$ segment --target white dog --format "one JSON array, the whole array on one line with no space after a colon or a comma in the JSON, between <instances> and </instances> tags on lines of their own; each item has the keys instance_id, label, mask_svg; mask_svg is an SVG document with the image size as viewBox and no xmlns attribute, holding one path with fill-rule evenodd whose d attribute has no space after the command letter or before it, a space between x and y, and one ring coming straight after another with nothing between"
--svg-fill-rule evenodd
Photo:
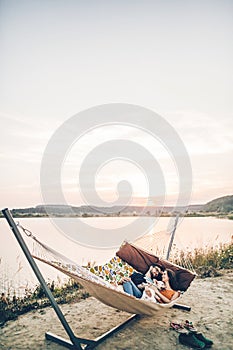
<instances>
[{"instance_id":1,"label":"white dog","mask_svg":"<svg viewBox=\"0 0 233 350\"><path fill-rule=\"evenodd\" d=\"M143 294L141 298L143 300L151 301L156 302L157 302L155 294L155 291L151 288L149 287L145 287L144 292L143 290Z\"/></svg>"}]
</instances>

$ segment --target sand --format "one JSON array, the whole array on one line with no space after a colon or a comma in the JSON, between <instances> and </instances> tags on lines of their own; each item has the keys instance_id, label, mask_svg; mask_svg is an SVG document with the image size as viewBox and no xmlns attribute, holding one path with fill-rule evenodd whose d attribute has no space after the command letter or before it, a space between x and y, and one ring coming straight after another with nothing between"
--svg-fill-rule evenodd
<instances>
[{"instance_id":1,"label":"sand","mask_svg":"<svg viewBox=\"0 0 233 350\"><path fill-rule=\"evenodd\" d=\"M156 317L140 316L110 338L101 343L96 349L101 350L125 349L132 350L143 349L147 350L156 349L160 350L185 349L189 348L178 343L178 333L171 329L169 325L171 321L184 321L187 319L193 322L196 327L206 336L215 341L211 349L228 350L233 350L233 303L232 299L233 281L233 271L225 271L223 276L203 279L196 279L188 290L181 299L182 304L188 305L192 308L190 312L174 309L169 309L166 314ZM4 327L0 329L0 349L6 349L11 350L23 349L38 350L40 349L61 350L65 348L45 339L45 332L48 331L63 337L67 337L53 309L49 307L43 310L32 311L14 321L9 321ZM91 297L76 303L63 305L61 308L66 318L74 332L77 336L93 339L120 323L129 317L127 313L113 309L104 305L95 299Z\"/></svg>"}]
</instances>

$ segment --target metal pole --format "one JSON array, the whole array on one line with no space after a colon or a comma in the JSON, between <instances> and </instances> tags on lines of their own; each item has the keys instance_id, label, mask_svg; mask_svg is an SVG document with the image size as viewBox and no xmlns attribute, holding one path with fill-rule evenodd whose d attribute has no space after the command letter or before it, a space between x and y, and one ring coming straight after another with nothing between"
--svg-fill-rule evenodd
<instances>
[{"instance_id":1,"label":"metal pole","mask_svg":"<svg viewBox=\"0 0 233 350\"><path fill-rule=\"evenodd\" d=\"M54 309L58 317L69 337L72 343L73 343L77 350L82 350L82 348L80 344L66 320L63 314L55 300L53 295L51 291L48 287L37 265L32 257L28 248L11 215L8 209L7 208L3 210L2 211L2 212L6 219L18 242L24 253L36 276L42 286Z\"/></svg>"},{"instance_id":2,"label":"metal pole","mask_svg":"<svg viewBox=\"0 0 233 350\"><path fill-rule=\"evenodd\" d=\"M170 254L174 239L176 229L179 217L179 213L176 217L173 229L172 231L170 240L167 252L166 259L166 260L170 260L169 259Z\"/></svg>"}]
</instances>

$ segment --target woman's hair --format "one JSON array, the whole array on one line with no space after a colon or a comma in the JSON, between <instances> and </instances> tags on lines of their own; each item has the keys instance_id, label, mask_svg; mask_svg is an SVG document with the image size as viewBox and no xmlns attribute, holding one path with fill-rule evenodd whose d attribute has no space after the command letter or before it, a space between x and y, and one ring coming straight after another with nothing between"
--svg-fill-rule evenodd
<instances>
[{"instance_id":1,"label":"woman's hair","mask_svg":"<svg viewBox=\"0 0 233 350\"><path fill-rule=\"evenodd\" d=\"M169 280L169 283L172 289L174 290L178 290L178 285L175 274L172 270L168 269L166 269Z\"/></svg>"}]
</instances>

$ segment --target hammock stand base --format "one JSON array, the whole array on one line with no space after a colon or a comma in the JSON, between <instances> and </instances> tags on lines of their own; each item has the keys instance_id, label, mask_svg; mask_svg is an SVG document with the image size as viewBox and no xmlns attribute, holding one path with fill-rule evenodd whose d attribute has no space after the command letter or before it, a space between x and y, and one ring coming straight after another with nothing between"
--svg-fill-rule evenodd
<instances>
[{"instance_id":1,"label":"hammock stand base","mask_svg":"<svg viewBox=\"0 0 233 350\"><path fill-rule=\"evenodd\" d=\"M136 319L138 315L134 314L130 316L127 320L108 331L100 336L94 340L76 337L73 332L65 318L54 297L51 291L47 285L42 274L41 273L28 248L11 214L8 209L4 209L2 212L8 223L17 240L27 259L31 267L49 300L61 323L66 332L70 339L70 341L49 332L45 333L45 336L47 340L53 341L65 347L70 349L81 350L85 349L86 350L92 349L94 348L106 339L121 329L132 320Z\"/></svg>"},{"instance_id":2,"label":"hammock stand base","mask_svg":"<svg viewBox=\"0 0 233 350\"><path fill-rule=\"evenodd\" d=\"M80 348L75 345L70 341L49 332L44 333L47 340L52 341L67 348L72 349L84 349L86 350L93 349L98 345L104 341L115 333L120 330L124 327L131 321L136 319L139 315L133 314L126 320L120 324L103 334L97 338L93 340L92 340L81 338L76 337L77 343L79 343ZM81 346L83 345L84 347Z\"/></svg>"}]
</instances>

